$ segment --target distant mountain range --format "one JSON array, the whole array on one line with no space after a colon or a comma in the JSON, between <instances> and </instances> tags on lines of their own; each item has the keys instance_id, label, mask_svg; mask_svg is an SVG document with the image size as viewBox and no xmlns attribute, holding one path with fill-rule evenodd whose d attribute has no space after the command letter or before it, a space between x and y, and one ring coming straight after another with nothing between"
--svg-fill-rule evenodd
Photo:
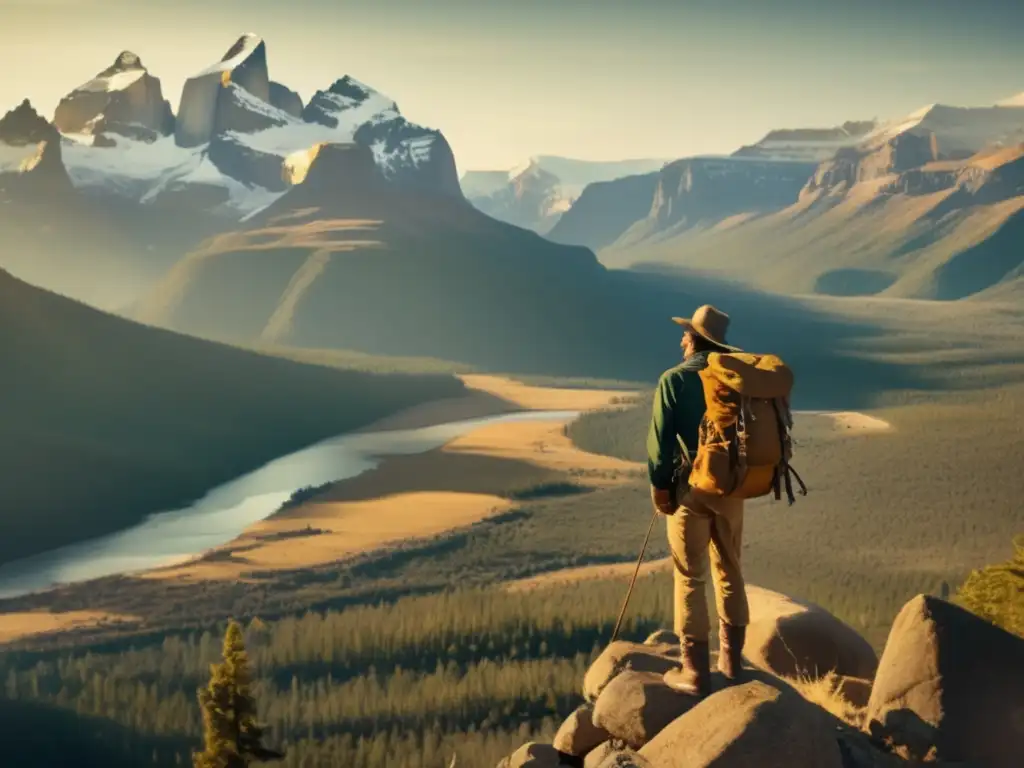
<instances>
[{"instance_id":1,"label":"distant mountain range","mask_svg":"<svg viewBox=\"0 0 1024 768\"><path fill-rule=\"evenodd\" d=\"M462 200L452 151L440 132L408 122L391 99L346 75L304 103L297 93L270 79L265 41L248 33L231 46L221 59L184 82L177 116L165 100L160 79L150 74L137 54L124 50L110 66L67 94L59 103L52 124L37 115L28 101L6 116L0 138L0 193L10 205L0 213L0 225L22 233L5 255L0 253L0 265L24 278L108 308L120 308L198 242L271 204L291 187L284 170L288 156L327 142L353 143L369 148L384 177L396 184ZM92 280L79 273L83 262L91 263ZM56 199L50 193L57 186L63 191ZM71 221L89 221L85 229Z\"/></svg>"},{"instance_id":2,"label":"distant mountain range","mask_svg":"<svg viewBox=\"0 0 1024 768\"><path fill-rule=\"evenodd\" d=\"M589 187L548 234L554 241L592 246L606 265L620 267L654 262L714 271L777 292L954 299L991 291L1002 282L1018 280L1024 267L1019 241L1024 195L1024 100L1019 95L991 107L930 106L889 122L853 121L832 129L778 130L726 157L695 157L672 162L656 173Z\"/></svg>"},{"instance_id":3,"label":"distant mountain range","mask_svg":"<svg viewBox=\"0 0 1024 768\"><path fill-rule=\"evenodd\" d=\"M507 171L468 171L462 176L460 183L464 195L475 207L494 218L544 234L548 233L575 202L588 185L657 170L669 161L660 159L644 159L617 161L590 161L552 156L536 156L519 166Z\"/></svg>"},{"instance_id":4,"label":"distant mountain range","mask_svg":"<svg viewBox=\"0 0 1024 768\"><path fill-rule=\"evenodd\" d=\"M725 156L595 162L540 155L509 171L471 171L458 179L452 151L441 132L407 121L393 100L346 74L308 100L270 76L267 43L250 33L183 84L177 115L139 56L127 51L62 99L50 123L24 103L0 121L0 219L8 246L0 255L0 265L27 280L97 305L204 336L437 356L490 364L513 359L536 369L555 363L567 371L598 355L598 345L563 312L615 302L603 266L626 267L651 262L699 268L778 292L887 295L951 298L987 291L1021 270L1004 230L1018 220L1021 205L1019 145L1024 143L1024 106L1019 95L986 109L931 106L896 121L852 120L835 127L777 129ZM493 343L498 323L490 307L532 308L514 332L501 329L502 352ZM549 340L542 329L557 322L566 338ZM559 350L581 356L572 364Z\"/></svg>"}]
</instances>

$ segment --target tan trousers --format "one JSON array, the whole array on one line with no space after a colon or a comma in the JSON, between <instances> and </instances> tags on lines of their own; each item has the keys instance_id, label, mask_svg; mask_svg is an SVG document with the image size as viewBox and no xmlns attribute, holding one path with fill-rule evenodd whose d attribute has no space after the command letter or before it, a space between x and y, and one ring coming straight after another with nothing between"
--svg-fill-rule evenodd
<instances>
[{"instance_id":1,"label":"tan trousers","mask_svg":"<svg viewBox=\"0 0 1024 768\"><path fill-rule=\"evenodd\" d=\"M674 564L674 629L679 636L704 641L709 637L709 619L706 589L709 559L719 617L734 626L746 626L749 622L749 610L740 564L744 500L713 497L690 488L675 514L667 518L668 540Z\"/></svg>"}]
</instances>

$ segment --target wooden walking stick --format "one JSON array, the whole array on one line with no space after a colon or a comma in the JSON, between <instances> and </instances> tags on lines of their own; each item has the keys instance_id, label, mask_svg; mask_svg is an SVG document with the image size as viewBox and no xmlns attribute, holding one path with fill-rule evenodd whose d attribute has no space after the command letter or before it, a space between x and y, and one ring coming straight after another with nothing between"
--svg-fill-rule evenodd
<instances>
[{"instance_id":1,"label":"wooden walking stick","mask_svg":"<svg viewBox=\"0 0 1024 768\"><path fill-rule=\"evenodd\" d=\"M633 589L648 545L649 539L659 512L654 510L641 551L620 612L614 628L610 642L614 642L617 638L628 604Z\"/></svg>"},{"instance_id":2,"label":"wooden walking stick","mask_svg":"<svg viewBox=\"0 0 1024 768\"><path fill-rule=\"evenodd\" d=\"M655 522L660 513L656 508L652 516L634 572L619 615L612 633L610 643L616 640L644 557ZM676 489L681 484L686 485L692 464L686 444L678 433L676 437L681 449L680 464L677 468L674 479ZM677 499L673 498L673 506L677 506Z\"/></svg>"}]
</instances>

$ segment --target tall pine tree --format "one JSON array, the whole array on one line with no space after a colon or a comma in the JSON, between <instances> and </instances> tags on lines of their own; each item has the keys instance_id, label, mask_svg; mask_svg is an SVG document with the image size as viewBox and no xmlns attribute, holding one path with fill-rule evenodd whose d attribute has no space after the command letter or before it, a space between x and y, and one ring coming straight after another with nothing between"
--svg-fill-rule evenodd
<instances>
[{"instance_id":1,"label":"tall pine tree","mask_svg":"<svg viewBox=\"0 0 1024 768\"><path fill-rule=\"evenodd\" d=\"M282 759L283 754L266 748L262 745L263 729L256 721L256 704L251 692L251 679L241 626L232 620L229 624L225 635L222 654L223 663L211 665L211 677L207 686L197 691L204 725L204 750L193 754L193 768L244 768L254 762Z\"/></svg>"}]
</instances>

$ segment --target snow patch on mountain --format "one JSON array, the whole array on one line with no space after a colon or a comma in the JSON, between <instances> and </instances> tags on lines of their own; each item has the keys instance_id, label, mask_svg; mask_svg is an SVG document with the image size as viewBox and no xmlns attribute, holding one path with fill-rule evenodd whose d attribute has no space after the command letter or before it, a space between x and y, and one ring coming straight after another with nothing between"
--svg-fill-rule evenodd
<instances>
[{"instance_id":1,"label":"snow patch on mountain","mask_svg":"<svg viewBox=\"0 0 1024 768\"><path fill-rule=\"evenodd\" d=\"M104 76L99 76L80 86L75 90L93 92L110 92L124 90L147 74L144 68L117 72Z\"/></svg>"},{"instance_id":2,"label":"snow patch on mountain","mask_svg":"<svg viewBox=\"0 0 1024 768\"><path fill-rule=\"evenodd\" d=\"M962 107L933 104L922 108L906 116L884 124L864 138L863 145L867 148L879 147L905 133L921 136L935 135L940 153L945 156L961 156L973 154L990 144L1017 141L1024 133L1024 106Z\"/></svg>"},{"instance_id":3,"label":"snow patch on mountain","mask_svg":"<svg viewBox=\"0 0 1024 768\"><path fill-rule=\"evenodd\" d=\"M244 184L224 174L208 159L206 147L179 147L171 136L148 142L119 138L115 147L96 146L91 135L64 136L63 159L73 185L77 188L96 193L119 195L149 205L158 202L161 195L194 184L224 188L227 193L226 214L244 214L267 205L283 193L270 191L258 186Z\"/></svg>"},{"instance_id":4,"label":"snow patch on mountain","mask_svg":"<svg viewBox=\"0 0 1024 768\"><path fill-rule=\"evenodd\" d=\"M222 60L211 65L194 76L201 77L215 73L230 72L243 63L264 43L263 39L254 33L244 33L225 55Z\"/></svg>"}]
</instances>

